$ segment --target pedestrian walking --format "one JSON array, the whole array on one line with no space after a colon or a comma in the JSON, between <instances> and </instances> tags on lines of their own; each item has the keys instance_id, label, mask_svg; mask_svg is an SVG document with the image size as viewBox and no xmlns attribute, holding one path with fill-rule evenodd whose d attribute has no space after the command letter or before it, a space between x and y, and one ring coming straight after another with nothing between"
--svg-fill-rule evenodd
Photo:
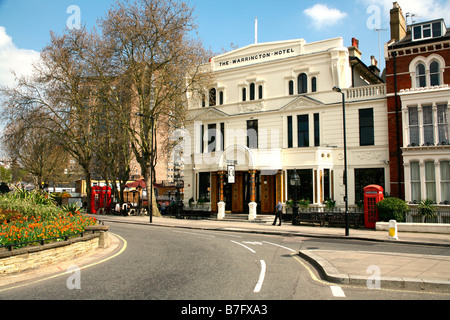
<instances>
[{"instance_id":1,"label":"pedestrian walking","mask_svg":"<svg viewBox=\"0 0 450 320\"><path fill-rule=\"evenodd\" d=\"M274 221L272 225L276 225L277 218L278 220L279 218L279 222L278 226L281 226L282 214L282 206L281 201L278 201L278 202L275 208L276 209L276 213Z\"/></svg>"}]
</instances>

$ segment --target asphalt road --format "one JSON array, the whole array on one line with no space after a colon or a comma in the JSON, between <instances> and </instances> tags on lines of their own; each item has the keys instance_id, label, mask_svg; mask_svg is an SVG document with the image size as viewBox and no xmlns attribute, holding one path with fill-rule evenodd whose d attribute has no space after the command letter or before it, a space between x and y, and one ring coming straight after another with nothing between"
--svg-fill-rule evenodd
<instances>
[{"instance_id":1,"label":"asphalt road","mask_svg":"<svg viewBox=\"0 0 450 320\"><path fill-rule=\"evenodd\" d=\"M182 300L173 312L198 312L189 301L212 301L252 301L254 312L269 300L286 300L297 306L293 300L441 300L448 300L449 296L445 295L396 290L372 290L363 287L339 286L323 281L315 269L296 254L301 249L361 250L437 254L441 255L448 254L449 250L436 247L397 245L348 240L341 241L321 239L195 230L111 223L110 231L126 241L126 249L119 255L94 266L67 274L24 285L17 288L0 292L0 300L152 300L165 301ZM243 311L229 309L229 313ZM223 305L222 314L227 311Z\"/></svg>"}]
</instances>

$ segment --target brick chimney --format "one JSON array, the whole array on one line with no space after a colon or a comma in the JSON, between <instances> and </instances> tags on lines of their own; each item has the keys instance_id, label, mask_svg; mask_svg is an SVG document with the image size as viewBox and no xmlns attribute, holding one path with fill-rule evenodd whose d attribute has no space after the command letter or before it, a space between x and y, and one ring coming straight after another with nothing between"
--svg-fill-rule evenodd
<instances>
[{"instance_id":1,"label":"brick chimney","mask_svg":"<svg viewBox=\"0 0 450 320\"><path fill-rule=\"evenodd\" d=\"M390 20L391 36L391 40L399 41L404 38L407 34L407 32L406 21L401 8L397 2L393 2L393 7L390 11Z\"/></svg>"},{"instance_id":2,"label":"brick chimney","mask_svg":"<svg viewBox=\"0 0 450 320\"><path fill-rule=\"evenodd\" d=\"M356 57L360 59L361 59L362 52L359 49L359 40L352 38L352 46L348 47L350 57Z\"/></svg>"}]
</instances>

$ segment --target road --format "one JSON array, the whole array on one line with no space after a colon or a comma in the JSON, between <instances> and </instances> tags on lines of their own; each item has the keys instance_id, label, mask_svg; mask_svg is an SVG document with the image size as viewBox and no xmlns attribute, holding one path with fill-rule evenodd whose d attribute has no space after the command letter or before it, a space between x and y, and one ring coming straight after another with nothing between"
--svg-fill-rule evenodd
<instances>
[{"instance_id":1,"label":"road","mask_svg":"<svg viewBox=\"0 0 450 320\"><path fill-rule=\"evenodd\" d=\"M126 249L115 257L90 267L37 282L29 283L13 289L0 291L0 300L150 300L181 300L187 302L182 306L189 307L188 302L197 300L242 301L263 302L269 300L403 300L449 300L448 295L396 290L371 290L365 287L341 286L322 280L314 268L296 254L300 250L311 249L358 250L418 253L449 255L449 250L436 247L401 245L350 240L336 240L197 230L111 223L110 232L119 236L126 242Z\"/></svg>"}]
</instances>

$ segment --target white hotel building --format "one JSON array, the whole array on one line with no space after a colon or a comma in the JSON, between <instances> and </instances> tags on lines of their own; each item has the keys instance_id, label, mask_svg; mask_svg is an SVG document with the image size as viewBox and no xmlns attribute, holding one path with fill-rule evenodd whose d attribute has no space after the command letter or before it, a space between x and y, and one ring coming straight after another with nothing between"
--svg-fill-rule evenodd
<instances>
[{"instance_id":1,"label":"white hotel building","mask_svg":"<svg viewBox=\"0 0 450 320\"><path fill-rule=\"evenodd\" d=\"M367 66L362 62L357 40L353 39L352 47L345 47L341 37L307 44L303 39L264 43L257 43L214 57L204 67L212 72L213 78L210 86L189 99L184 150L184 204L188 203L191 198L196 202L202 199L221 219L225 214L249 213L249 219L254 219L257 214L273 214L278 200L284 203L289 199L293 199L293 189L288 181L295 168L302 181L298 193L298 199L308 199L311 206L323 206L323 201L329 198L336 201L336 206L344 206L344 156L342 95L331 89L337 85L345 94L349 205L353 207L363 196L363 187L373 183L382 185L389 192L387 109L384 81L379 77L374 58L372 66ZM228 166L234 166L234 183L229 183Z\"/></svg>"}]
</instances>

